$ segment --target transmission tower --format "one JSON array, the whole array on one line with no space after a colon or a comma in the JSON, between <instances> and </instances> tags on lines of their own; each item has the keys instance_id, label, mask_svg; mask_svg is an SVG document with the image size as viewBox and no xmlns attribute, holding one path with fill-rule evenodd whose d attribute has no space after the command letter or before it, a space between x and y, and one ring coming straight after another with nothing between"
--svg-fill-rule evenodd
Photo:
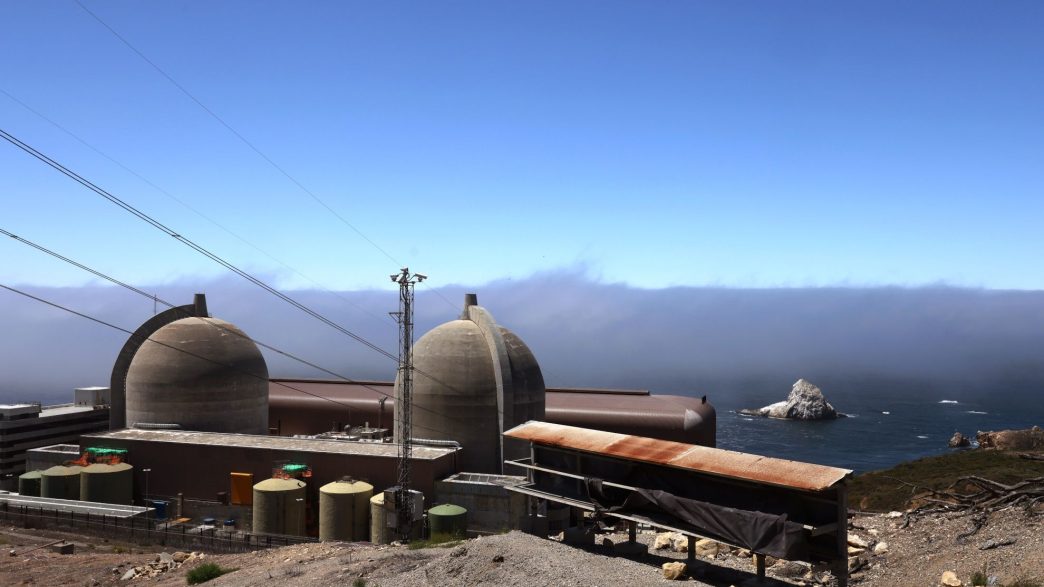
<instances>
[{"instance_id":1,"label":"transmission tower","mask_svg":"<svg viewBox=\"0 0 1044 587\"><path fill-rule=\"evenodd\" d=\"M399 284L399 311L393 314L399 323L398 394L396 398L396 413L398 424L395 432L398 440L398 481L396 493L397 526L401 541L408 541L413 518L413 502L410 492L410 461L412 453L412 407L413 365L412 349L413 339L413 305L415 284L426 280L425 275L415 273L411 274L408 268L403 267L400 273L391 275L391 280Z\"/></svg>"}]
</instances>

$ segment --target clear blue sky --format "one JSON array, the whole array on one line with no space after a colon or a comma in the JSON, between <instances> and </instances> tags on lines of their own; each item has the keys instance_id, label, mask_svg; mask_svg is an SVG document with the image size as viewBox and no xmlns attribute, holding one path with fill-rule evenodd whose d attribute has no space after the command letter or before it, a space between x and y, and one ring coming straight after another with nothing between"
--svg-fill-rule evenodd
<instances>
[{"instance_id":1,"label":"clear blue sky","mask_svg":"<svg viewBox=\"0 0 1044 587\"><path fill-rule=\"evenodd\" d=\"M173 86L71 0L0 3L0 88L282 261L329 288L384 288L398 261L430 275L434 285L481 282L564 268L583 268L593 277L645 287L713 284L739 287L948 283L993 288L1044 289L1044 4L1037 2L323 2L145 2L83 0L88 7L244 136L395 258L393 262L333 217ZM221 273L217 266L0 141L0 226L138 285ZM0 94L1 127L242 267L268 275L285 288L312 284L222 231ZM0 241L0 282L63 285L85 284L86 276L6 239Z\"/></svg>"}]
</instances>

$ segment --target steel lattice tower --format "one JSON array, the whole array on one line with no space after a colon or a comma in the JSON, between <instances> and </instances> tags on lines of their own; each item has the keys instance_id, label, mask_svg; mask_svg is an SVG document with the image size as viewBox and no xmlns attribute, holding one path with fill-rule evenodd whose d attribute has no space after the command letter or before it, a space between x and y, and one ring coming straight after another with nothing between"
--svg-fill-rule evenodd
<instances>
[{"instance_id":1,"label":"steel lattice tower","mask_svg":"<svg viewBox=\"0 0 1044 587\"><path fill-rule=\"evenodd\" d=\"M408 541L413 518L413 503L410 493L410 462L412 454L412 409L413 363L412 351L413 337L413 308L415 284L425 280L427 276L420 274L411 274L408 268L402 268L400 273L391 275L392 281L399 284L399 311L394 314L399 324L398 393L396 397L396 413L398 424L396 431L398 450L398 480L396 494L397 526L401 541Z\"/></svg>"}]
</instances>

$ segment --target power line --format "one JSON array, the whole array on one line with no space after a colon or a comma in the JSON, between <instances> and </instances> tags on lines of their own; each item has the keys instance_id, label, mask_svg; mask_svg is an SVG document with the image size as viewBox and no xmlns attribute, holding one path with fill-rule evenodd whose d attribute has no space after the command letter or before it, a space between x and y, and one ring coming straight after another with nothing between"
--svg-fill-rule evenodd
<instances>
[{"instance_id":1,"label":"power line","mask_svg":"<svg viewBox=\"0 0 1044 587\"><path fill-rule=\"evenodd\" d=\"M156 71L182 93L232 134L333 216L353 231L398 267L404 266L403 264L375 242L292 175L227 122L157 64L94 12L89 9L79 0L74 0L79 7L106 29L122 43ZM452 308L457 307L440 292L432 289L436 294L440 298Z\"/></svg>"},{"instance_id":2,"label":"power line","mask_svg":"<svg viewBox=\"0 0 1044 587\"><path fill-rule=\"evenodd\" d=\"M0 128L0 137L4 139L90 190L147 223L261 288L287 303L389 359L398 363L398 356L391 353L315 311L227 261L219 256L184 236L114 195L96 185ZM422 370L416 368L417 372L453 391L460 392L457 388Z\"/></svg>"},{"instance_id":3,"label":"power line","mask_svg":"<svg viewBox=\"0 0 1044 587\"><path fill-rule=\"evenodd\" d=\"M0 228L0 234L7 236L19 242L101 278L169 308L176 308L180 307L172 303L85 265L32 241ZM396 399L394 395L325 368L312 362L253 338L241 332L211 322L207 322L210 326L249 341L263 348L315 369L345 382L357 385L390 399ZM422 406L423 410L448 420L456 420L456 418ZM445 430L426 429L446 433ZM190 313L185 313L185 317L193 317ZM324 397L314 394L309 394L318 397Z\"/></svg>"},{"instance_id":4,"label":"power line","mask_svg":"<svg viewBox=\"0 0 1044 587\"><path fill-rule=\"evenodd\" d=\"M229 368L241 373L266 382L327 401L349 409L353 407L340 401L304 390L278 381L274 381L251 372L172 345L155 340L150 337L145 337L147 341L216 365ZM34 295L25 291L0 283L0 288L63 311L127 334L133 337L138 336L134 332L101 319ZM433 432L447 434L447 431L423 426L418 426ZM362 384L367 388L387 397L393 397L387 393ZM349 380L345 380L351 383L359 383Z\"/></svg>"},{"instance_id":5,"label":"power line","mask_svg":"<svg viewBox=\"0 0 1044 587\"><path fill-rule=\"evenodd\" d=\"M376 249L397 266L402 264L354 225L346 219L283 168L207 106L163 69L132 44L96 14L88 9L80 0L74 0L83 10L114 35L121 42L136 54L185 95L269 164L330 213Z\"/></svg>"},{"instance_id":6,"label":"power line","mask_svg":"<svg viewBox=\"0 0 1044 587\"><path fill-rule=\"evenodd\" d=\"M312 278L277 258L257 245L231 230L176 196L104 152L2 88L0 88L1 93L30 112L58 129L93 151L179 204L223 231L259 252L280 265L313 284L325 292L337 296L355 308L379 321L384 321L379 316L354 303L346 297L328 289Z\"/></svg>"},{"instance_id":7,"label":"power line","mask_svg":"<svg viewBox=\"0 0 1044 587\"><path fill-rule=\"evenodd\" d=\"M123 200L96 185L15 137L1 128L0 136L29 154L143 221L210 259L305 313L335 329L391 360L398 361L398 357L301 303L241 269L188 238L182 235Z\"/></svg>"}]
</instances>

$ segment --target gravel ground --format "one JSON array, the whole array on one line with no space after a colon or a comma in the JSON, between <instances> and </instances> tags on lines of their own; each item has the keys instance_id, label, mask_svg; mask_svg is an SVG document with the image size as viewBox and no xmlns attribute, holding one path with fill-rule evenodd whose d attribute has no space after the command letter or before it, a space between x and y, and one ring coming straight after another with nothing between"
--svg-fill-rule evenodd
<instances>
[{"instance_id":1,"label":"gravel ground","mask_svg":"<svg viewBox=\"0 0 1044 587\"><path fill-rule=\"evenodd\" d=\"M865 573L865 585L885 585L936 586L944 571L953 571L965 585L969 585L972 574L985 568L987 576L996 576L998 584L1008 584L1018 579L1031 578L1044 582L1044 515L1031 515L1020 509L1011 509L988 515L982 529L970 537L958 541L958 535L971 530L973 516L966 514L935 515L913 521L906 529L900 528L904 519L881 516L857 516L851 522L858 528L851 530L873 540L870 530L878 532L876 539L888 543L888 553L871 559L871 566ZM985 549L981 547L1011 541L1015 543Z\"/></svg>"},{"instance_id":2,"label":"gravel ground","mask_svg":"<svg viewBox=\"0 0 1044 587\"><path fill-rule=\"evenodd\" d=\"M625 534L599 536L597 545L580 548L515 532L477 539L446 546L411 550L400 546L376 546L365 543L306 544L242 554L209 554L153 576L121 581L127 570L154 562L160 550L135 547L128 552L111 552L129 546L99 542L98 538L64 535L78 545L75 555L62 555L42 549L29 552L30 547L64 536L53 532L4 528L0 532L4 550L15 550L16 556L0 556L0 585L155 585L184 586L186 571L206 561L237 570L206 584L215 587L271 585L275 582L305 587L350 584L361 576L368 586L394 587L494 585L498 587L648 585L671 584L661 576L663 562L685 559L685 554L662 549L635 559L615 555L602 541L625 542ZM1025 577L1044 578L1044 516L1032 517L1019 510L994 513L979 532L960 543L956 537L970 527L970 516L937 515L914 521L908 528L899 528L904 520L880 515L853 517L850 534L868 543L861 555L867 562L853 577L853 586L937 585L943 571L954 571L967 586L972 573L987 565L987 574L996 576L1001 584ZM720 553L712 560L700 557L691 567L687 585L783 587L787 585L811 585L828 576L810 574L807 566L781 562L769 567L769 580L757 583L750 560L734 551ZM980 550L988 541L1001 542L1015 540L1013 544ZM656 535L642 532L638 540L650 544ZM872 554L878 542L886 543L879 554Z\"/></svg>"}]
</instances>

